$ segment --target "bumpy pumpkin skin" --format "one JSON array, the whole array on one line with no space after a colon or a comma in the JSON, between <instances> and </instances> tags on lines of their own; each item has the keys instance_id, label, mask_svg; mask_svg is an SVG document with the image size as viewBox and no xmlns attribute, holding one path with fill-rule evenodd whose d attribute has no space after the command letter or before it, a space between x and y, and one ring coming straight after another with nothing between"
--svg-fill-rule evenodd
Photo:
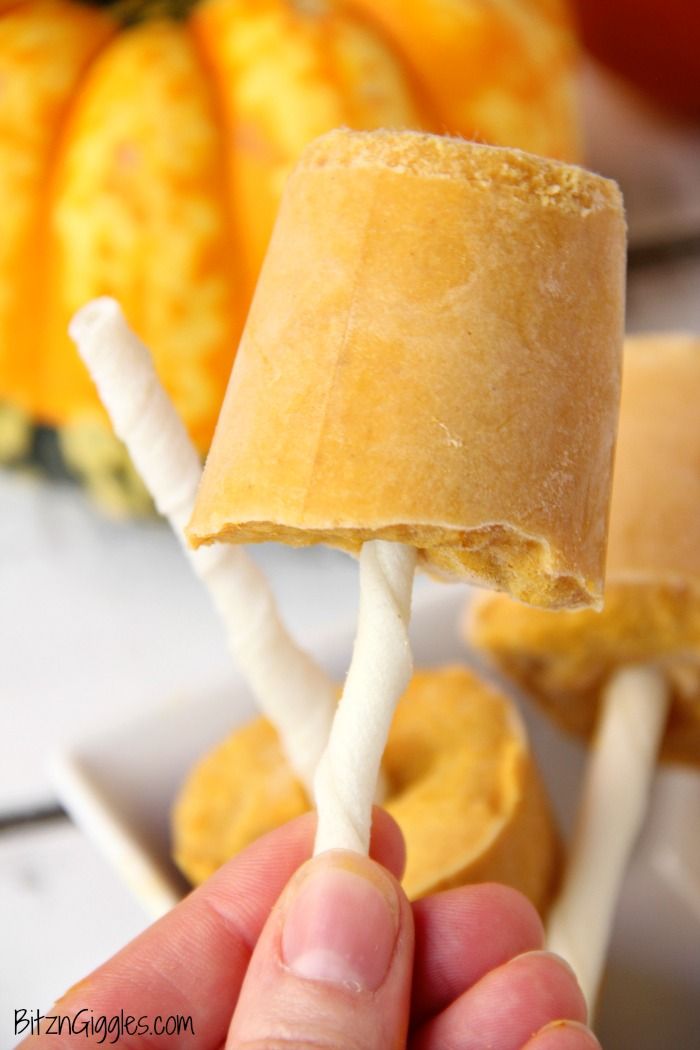
<instances>
[{"instance_id":1,"label":"bumpy pumpkin skin","mask_svg":"<svg viewBox=\"0 0 700 1050\"><path fill-rule=\"evenodd\" d=\"M52 164L56 149L56 129L62 124L90 61L117 31L112 21L98 11L58 0L48 3L4 4L0 20L0 200L6 203L0 210L0 397L15 410L3 413L0 437L0 457L4 448L7 457L23 453L22 426L27 436L30 420L38 417L36 396L43 364L44 332L44 275L48 257L45 235L49 211L48 198Z\"/></svg>"},{"instance_id":2,"label":"bumpy pumpkin skin","mask_svg":"<svg viewBox=\"0 0 700 1050\"><path fill-rule=\"evenodd\" d=\"M14 202L0 217L0 460L26 456L34 423L57 428L65 460L113 510L145 502L65 330L70 317L88 298L102 293L119 297L131 324L153 350L158 370L202 453L208 448L243 321L274 219L283 181L305 143L335 126L428 128L576 160L578 148L572 89L573 45L561 0L381 0L201 0L184 21L149 20L145 0L140 24L123 29L106 11L65 0L20 0L0 3L0 199Z\"/></svg>"},{"instance_id":3,"label":"bumpy pumpkin skin","mask_svg":"<svg viewBox=\"0 0 700 1050\"><path fill-rule=\"evenodd\" d=\"M434 129L497 145L509 146L570 161L579 160L581 146L575 114L574 84L571 74L575 53L566 4L559 0L414 0L353 0L353 4L382 29L414 71Z\"/></svg>"},{"instance_id":4,"label":"bumpy pumpkin skin","mask_svg":"<svg viewBox=\"0 0 700 1050\"><path fill-rule=\"evenodd\" d=\"M37 415L58 426L77 416L85 418L96 405L92 383L67 335L68 321L83 302L108 291L119 299L132 324L153 351L157 369L199 448L206 448L214 427L213 409L221 400L244 310L232 239L228 235L222 142L216 123L215 100L194 46L183 25L161 22L141 25L120 35L94 62L66 123L64 143L54 167L49 246L48 312L45 351L45 382L37 392Z\"/></svg>"}]
</instances>

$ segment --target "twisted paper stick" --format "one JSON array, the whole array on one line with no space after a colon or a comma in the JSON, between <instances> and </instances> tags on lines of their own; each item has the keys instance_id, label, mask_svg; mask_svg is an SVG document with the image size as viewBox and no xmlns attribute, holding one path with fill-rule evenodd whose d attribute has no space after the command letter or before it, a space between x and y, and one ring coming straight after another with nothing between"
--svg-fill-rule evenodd
<instances>
[{"instance_id":1,"label":"twisted paper stick","mask_svg":"<svg viewBox=\"0 0 700 1050\"><path fill-rule=\"evenodd\" d=\"M396 704L409 683L412 673L412 661L408 635L413 577L416 559L415 549L397 543L375 540L364 543L360 557L360 597L357 633L351 663L326 750L320 762L315 783L318 823L315 853L337 848L347 849L366 854L369 847L372 803L383 753Z\"/></svg>"},{"instance_id":2,"label":"twisted paper stick","mask_svg":"<svg viewBox=\"0 0 700 1050\"><path fill-rule=\"evenodd\" d=\"M550 913L547 935L547 947L567 960L575 971L589 1006L592 1011L603 970L615 907L630 855L645 816L660 743L666 722L669 700L668 685L661 671L651 667L640 666L623 669L613 675L605 691L596 735L588 761L572 848L561 892Z\"/></svg>"},{"instance_id":3,"label":"twisted paper stick","mask_svg":"<svg viewBox=\"0 0 700 1050\"><path fill-rule=\"evenodd\" d=\"M185 543L183 530L190 517L201 474L199 457L176 410L158 380L149 352L128 327L117 301L103 297L88 304L76 314L68 328L90 372L118 436L125 442L133 461L161 513L168 518L198 576L203 580L225 624L228 642L263 711L277 731L290 764L311 795L315 770L327 741L335 709L336 686L287 633L279 617L273 595L263 575L242 548L230 545L192 550Z\"/></svg>"}]
</instances>

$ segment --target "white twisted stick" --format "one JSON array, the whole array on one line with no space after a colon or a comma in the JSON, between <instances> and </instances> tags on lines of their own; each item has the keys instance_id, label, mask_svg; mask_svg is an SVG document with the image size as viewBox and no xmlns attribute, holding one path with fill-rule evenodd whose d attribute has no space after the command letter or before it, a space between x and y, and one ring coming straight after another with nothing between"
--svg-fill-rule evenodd
<instances>
[{"instance_id":1,"label":"white twisted stick","mask_svg":"<svg viewBox=\"0 0 700 1050\"><path fill-rule=\"evenodd\" d=\"M382 756L396 704L409 683L412 673L412 661L408 636L412 586L416 557L415 549L400 544L377 540L364 543L360 557L360 597L357 633L351 663L326 750L319 765L315 785L318 820L315 854L337 847L367 854L369 846L372 804Z\"/></svg>"},{"instance_id":2,"label":"white twisted stick","mask_svg":"<svg viewBox=\"0 0 700 1050\"><path fill-rule=\"evenodd\" d=\"M662 671L646 666L624 668L612 676L605 691L596 736L592 744L582 792L574 838L562 888L550 914L547 933L547 947L567 960L575 971L591 1011L594 1005L604 965L616 903L630 855L645 816L661 738L665 727L669 701L668 685Z\"/></svg>"},{"instance_id":3,"label":"white twisted stick","mask_svg":"<svg viewBox=\"0 0 700 1050\"><path fill-rule=\"evenodd\" d=\"M190 517L201 475L200 459L176 410L158 379L149 352L129 328L117 301L101 297L79 310L68 328L92 376L118 436L125 442L135 465L161 513L168 518L198 576L204 581L225 625L228 642L266 717L275 727L292 768L311 794L315 770L327 741L336 705L336 686L291 639L279 618L274 597L263 575L242 548L230 545L192 550L185 543L183 530Z\"/></svg>"}]
</instances>

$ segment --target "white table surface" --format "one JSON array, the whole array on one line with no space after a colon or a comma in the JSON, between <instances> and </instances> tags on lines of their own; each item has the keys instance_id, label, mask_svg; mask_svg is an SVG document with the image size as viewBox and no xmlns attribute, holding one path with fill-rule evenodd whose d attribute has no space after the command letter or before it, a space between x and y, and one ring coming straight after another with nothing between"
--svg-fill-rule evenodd
<instances>
[{"instance_id":1,"label":"white table surface","mask_svg":"<svg viewBox=\"0 0 700 1050\"><path fill-rule=\"evenodd\" d=\"M48 751L81 729L161 702L164 695L210 684L215 689L231 677L231 665L217 621L170 533L158 524L118 524L98 518L75 489L0 474L0 945L0 1047L11 1046L13 1009L46 1007L66 988L142 928L146 918L105 863L67 820L16 825L10 820L54 801L45 766ZM590 166L618 178L626 193L632 245L700 238L700 132L677 126L590 70L586 78L585 107ZM336 625L353 617L356 598L355 565L343 555L323 550L300 552L271 547L255 551L275 585L283 611L300 639L313 650ZM628 330L634 331L684 328L700 332L700 254L691 249L671 254L635 250L628 297ZM662 1035L658 1050L667 1050Z\"/></svg>"}]
</instances>

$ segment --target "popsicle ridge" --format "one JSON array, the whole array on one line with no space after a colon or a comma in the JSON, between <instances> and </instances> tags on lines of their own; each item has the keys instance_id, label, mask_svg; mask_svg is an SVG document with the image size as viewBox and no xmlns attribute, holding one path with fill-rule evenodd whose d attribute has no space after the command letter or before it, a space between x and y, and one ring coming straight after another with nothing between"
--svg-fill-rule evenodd
<instances>
[{"instance_id":1,"label":"popsicle ridge","mask_svg":"<svg viewBox=\"0 0 700 1050\"><path fill-rule=\"evenodd\" d=\"M564 211L583 213L599 210L620 209L622 198L616 183L579 166L530 154L519 149L489 146L469 142L469 151L464 149L467 140L424 132L383 129L354 133L350 139L344 129L335 129L316 139L305 148L296 167L296 172L338 168L342 170L376 168L412 176L465 180L486 188L493 186L521 200L536 201L545 207L555 207Z\"/></svg>"},{"instance_id":2,"label":"popsicle ridge","mask_svg":"<svg viewBox=\"0 0 700 1050\"><path fill-rule=\"evenodd\" d=\"M436 576L451 580L464 580L495 590L505 590L524 603L552 608L602 607L602 582L567 570L546 541L523 533L502 522L477 526L472 529L452 527L447 524L412 526L399 523L360 528L351 525L306 529L276 522L251 520L239 523L222 523L221 528L204 537L191 534L196 546L217 542L234 543L254 543L270 539L294 547L323 543L354 553L369 539L383 539L417 547L419 564Z\"/></svg>"}]
</instances>

